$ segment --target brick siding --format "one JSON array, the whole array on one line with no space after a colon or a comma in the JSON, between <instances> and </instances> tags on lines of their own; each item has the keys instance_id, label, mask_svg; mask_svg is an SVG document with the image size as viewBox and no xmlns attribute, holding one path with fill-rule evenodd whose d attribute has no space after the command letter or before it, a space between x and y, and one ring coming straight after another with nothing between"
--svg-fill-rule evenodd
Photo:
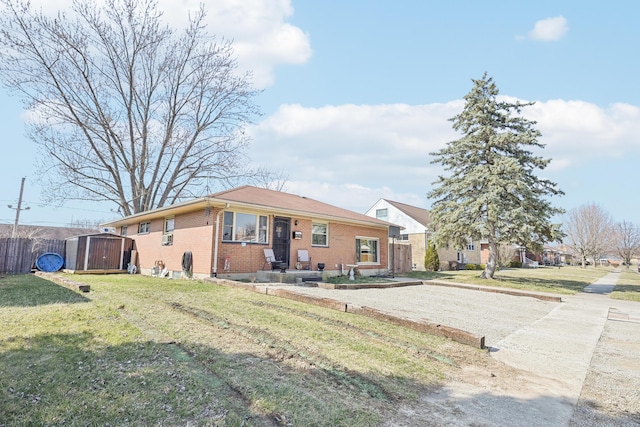
<instances>
[{"instance_id":1,"label":"brick siding","mask_svg":"<svg viewBox=\"0 0 640 427\"><path fill-rule=\"evenodd\" d=\"M214 239L219 209L202 210L176 215L173 234L173 245L161 245L165 217L150 221L150 233L138 234L138 224L128 224L128 237L135 239L135 247L138 252L138 265L142 274L149 274L158 261L162 261L168 270L178 272L182 270L182 257L185 251L191 251L193 255L193 276L209 277L214 271ZM311 258L313 270L317 269L317 263L324 262L326 270L335 270L356 262L356 237L379 238L379 264L361 265L360 270L386 270L388 263L388 230L335 222L329 222L329 247L312 246L312 220L292 217L291 231L302 231L302 239L291 239L289 264L291 269L296 266L298 249L307 249ZM250 273L263 269L265 261L263 249L270 248L270 244L230 242L222 242L222 215L220 215L217 269L218 274ZM268 241L271 242L273 233L273 215L269 215ZM294 220L298 220L298 225L294 225Z\"/></svg>"}]
</instances>

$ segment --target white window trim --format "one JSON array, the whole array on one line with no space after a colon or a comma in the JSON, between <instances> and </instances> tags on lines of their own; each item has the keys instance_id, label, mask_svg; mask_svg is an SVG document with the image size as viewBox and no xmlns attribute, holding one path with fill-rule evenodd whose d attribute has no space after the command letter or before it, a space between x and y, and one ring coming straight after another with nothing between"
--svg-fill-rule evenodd
<instances>
[{"instance_id":1,"label":"white window trim","mask_svg":"<svg viewBox=\"0 0 640 427\"><path fill-rule=\"evenodd\" d=\"M165 217L164 222L164 231L163 229L164 234L171 234L174 232L175 228L175 216L170 216L172 217ZM169 220L173 220L173 229L169 230L167 230L167 224Z\"/></svg>"},{"instance_id":2,"label":"white window trim","mask_svg":"<svg viewBox=\"0 0 640 427\"><path fill-rule=\"evenodd\" d=\"M357 261L356 264L359 265L380 265L381 253L381 247L380 238L375 237L363 236L356 236L355 239L358 240L372 240L377 242L376 261L367 262ZM354 243L356 243L355 240Z\"/></svg>"},{"instance_id":3,"label":"white window trim","mask_svg":"<svg viewBox=\"0 0 640 427\"><path fill-rule=\"evenodd\" d=\"M151 225L151 221L143 221L138 224L138 234L148 234L150 233ZM143 224L147 224L147 230L145 231L141 231L142 225Z\"/></svg>"},{"instance_id":4,"label":"white window trim","mask_svg":"<svg viewBox=\"0 0 640 427\"><path fill-rule=\"evenodd\" d=\"M222 241L226 243L237 243L260 244L269 244L269 226L270 218L267 214L247 211L224 210L225 213L231 213L233 216L233 222L231 228L231 239L224 239L224 232L226 225L224 222L224 213L223 216L223 230ZM235 240L237 221L237 214L252 215L256 217L256 240L252 241ZM265 235L265 241L260 241L260 218L266 218Z\"/></svg>"},{"instance_id":5,"label":"white window trim","mask_svg":"<svg viewBox=\"0 0 640 427\"><path fill-rule=\"evenodd\" d=\"M312 221L312 226L311 237L313 243L313 237L314 235L313 230L313 226L316 224L321 224L326 226L326 244L316 244L312 243L313 248L314 247L329 247L329 236L330 230L329 223L324 221L314 221L316 220Z\"/></svg>"},{"instance_id":6,"label":"white window trim","mask_svg":"<svg viewBox=\"0 0 640 427\"><path fill-rule=\"evenodd\" d=\"M469 239L466 246L466 250L469 251L475 251L475 245L472 239Z\"/></svg>"}]
</instances>

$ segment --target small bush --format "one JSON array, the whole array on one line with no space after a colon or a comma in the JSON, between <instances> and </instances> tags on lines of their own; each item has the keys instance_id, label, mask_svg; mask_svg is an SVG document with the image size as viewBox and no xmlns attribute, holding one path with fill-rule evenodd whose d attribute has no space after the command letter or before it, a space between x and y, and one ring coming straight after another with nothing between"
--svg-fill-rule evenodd
<instances>
[{"instance_id":1,"label":"small bush","mask_svg":"<svg viewBox=\"0 0 640 427\"><path fill-rule=\"evenodd\" d=\"M439 265L439 270L442 271L449 271L451 270L451 266L449 262L447 261L441 261Z\"/></svg>"},{"instance_id":2,"label":"small bush","mask_svg":"<svg viewBox=\"0 0 640 427\"><path fill-rule=\"evenodd\" d=\"M469 263L465 265L465 269L468 270L477 270L477 265L475 264Z\"/></svg>"},{"instance_id":3,"label":"small bush","mask_svg":"<svg viewBox=\"0 0 640 427\"><path fill-rule=\"evenodd\" d=\"M477 264L476 269L479 270L484 270L486 269L486 265L484 264Z\"/></svg>"},{"instance_id":4,"label":"small bush","mask_svg":"<svg viewBox=\"0 0 640 427\"><path fill-rule=\"evenodd\" d=\"M509 267L512 268L522 268L522 262L518 261L510 261L509 263Z\"/></svg>"},{"instance_id":5,"label":"small bush","mask_svg":"<svg viewBox=\"0 0 640 427\"><path fill-rule=\"evenodd\" d=\"M428 271L438 271L440 264L439 258L435 247L431 242L426 251L424 262L425 269Z\"/></svg>"}]
</instances>

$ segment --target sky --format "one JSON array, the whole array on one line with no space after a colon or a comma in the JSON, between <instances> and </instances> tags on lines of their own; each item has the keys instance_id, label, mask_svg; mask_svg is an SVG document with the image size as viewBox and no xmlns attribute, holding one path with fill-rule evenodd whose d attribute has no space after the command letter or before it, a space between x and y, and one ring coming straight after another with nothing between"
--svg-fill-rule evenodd
<instances>
[{"instance_id":1,"label":"sky","mask_svg":"<svg viewBox=\"0 0 640 427\"><path fill-rule=\"evenodd\" d=\"M545 148L538 153L552 162L536 175L556 182L565 195L551 200L554 205L568 211L592 202L602 207L616 221L626 220L640 226L640 80L640 27L636 24L640 3L633 1L542 1L530 2L496 1L366 0L205 0L209 33L233 39L241 69L253 71L253 84L263 92L255 99L262 113L246 131L253 139L248 153L255 166L265 166L289 177L284 190L364 214L380 197L428 209L431 202L426 196L442 170L429 155L462 136L452 130L450 119L463 110L465 96L485 72L493 78L503 97L536 103L524 110L525 117L536 121ZM24 137L24 112L19 101L5 88L0 89L3 165L0 169L0 223L14 223L22 176L26 177L24 193L20 224L65 226L74 221L105 221L117 218L114 205L62 202L62 206L42 205L41 191L47 191L47 181L35 182L34 172L37 153L34 143ZM157 0L170 25L183 26L189 9L196 9L198 0ZM49 11L70 6L71 0L32 0Z\"/></svg>"}]
</instances>

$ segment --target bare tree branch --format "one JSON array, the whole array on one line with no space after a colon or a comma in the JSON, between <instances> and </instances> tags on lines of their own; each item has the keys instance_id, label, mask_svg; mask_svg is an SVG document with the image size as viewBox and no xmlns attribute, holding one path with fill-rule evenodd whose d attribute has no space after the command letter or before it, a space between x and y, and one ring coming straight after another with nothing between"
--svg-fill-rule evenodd
<instances>
[{"instance_id":1,"label":"bare tree branch","mask_svg":"<svg viewBox=\"0 0 640 427\"><path fill-rule=\"evenodd\" d=\"M573 254L581 258L582 267L586 267L587 258L592 258L594 263L614 247L614 230L613 223L609 214L601 207L593 202L589 204L583 205L568 212L563 227L567 237L567 244Z\"/></svg>"},{"instance_id":2,"label":"bare tree branch","mask_svg":"<svg viewBox=\"0 0 640 427\"><path fill-rule=\"evenodd\" d=\"M640 228L636 225L624 220L615 225L615 246L618 254L625 265L629 266L631 263L631 259L640 252Z\"/></svg>"},{"instance_id":3,"label":"bare tree branch","mask_svg":"<svg viewBox=\"0 0 640 427\"><path fill-rule=\"evenodd\" d=\"M164 24L155 0L107 0L103 5L89 0L75 1L71 10L52 18L32 9L27 0L0 0L4 10L0 18L0 74L5 84L23 98L31 115L29 133L40 149L40 170L51 184L50 191L55 197L114 202L125 216L173 203L198 191L204 185L203 174L224 181L232 177L247 176L245 152L250 143L243 130L260 113L252 101L258 93L250 83L250 74L239 74L231 40L216 41L206 31L204 23L205 11L203 6L191 17L189 26L179 34Z\"/></svg>"}]
</instances>

